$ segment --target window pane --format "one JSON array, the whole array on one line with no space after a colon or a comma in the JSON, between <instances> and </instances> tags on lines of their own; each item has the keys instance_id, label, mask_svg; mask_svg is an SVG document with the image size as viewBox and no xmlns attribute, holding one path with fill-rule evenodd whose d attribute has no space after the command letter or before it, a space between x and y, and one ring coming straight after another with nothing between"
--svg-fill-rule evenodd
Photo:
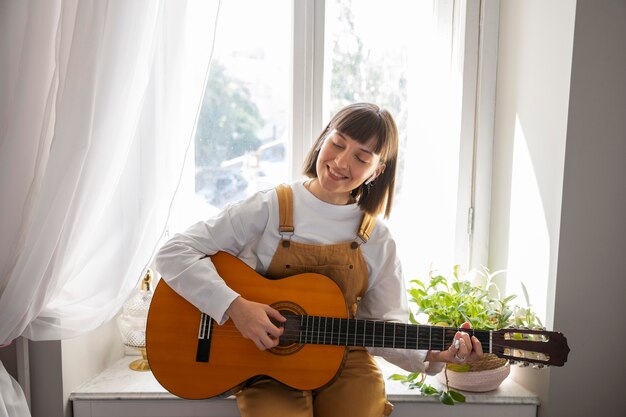
<instances>
[{"instance_id":1,"label":"window pane","mask_svg":"<svg viewBox=\"0 0 626 417\"><path fill-rule=\"evenodd\" d=\"M398 244L406 278L412 279L419 275L423 276L434 266L445 269L460 261L455 256L459 162L459 141L458 106L460 95L457 81L460 71L453 68L453 1L423 1L405 0L373 1L328 0L326 4L326 58L325 113L327 118L342 106L355 101L369 101L391 110L397 122L400 134L400 143L396 198L389 222Z\"/></svg>"},{"instance_id":2,"label":"window pane","mask_svg":"<svg viewBox=\"0 0 626 417\"><path fill-rule=\"evenodd\" d=\"M291 25L290 2L260 2L252 0L231 0L221 4L214 54L195 136L195 192L207 203L217 208L222 208L228 203L240 200L258 190L268 188L286 180L287 165L285 147L288 123L289 82Z\"/></svg>"}]
</instances>

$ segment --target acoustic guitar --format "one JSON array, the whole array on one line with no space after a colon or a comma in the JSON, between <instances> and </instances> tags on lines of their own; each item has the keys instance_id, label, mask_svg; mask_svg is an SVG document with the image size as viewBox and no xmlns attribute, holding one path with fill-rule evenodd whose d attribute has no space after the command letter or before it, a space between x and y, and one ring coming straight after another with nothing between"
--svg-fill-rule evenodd
<instances>
[{"instance_id":1,"label":"acoustic guitar","mask_svg":"<svg viewBox=\"0 0 626 417\"><path fill-rule=\"evenodd\" d=\"M146 333L147 355L151 370L158 381L165 389L180 397L190 399L204 399L228 393L235 387L256 376L268 376L296 389L305 390L317 389L333 381L340 369L349 346L377 347L403 349L444 350L450 345L458 328L454 328L348 318L348 309L341 291L334 281L320 274L306 273L276 280L266 279L236 257L220 251L211 258L220 276L224 278L228 286L247 299L273 306L287 319L278 347L262 352L249 340L242 337L231 320L220 326L175 292L162 279L157 286L149 310ZM489 330L463 329L479 338L484 352L489 352L503 358L537 364L562 366L566 361L569 350L566 339L560 332L518 329Z\"/></svg>"}]
</instances>

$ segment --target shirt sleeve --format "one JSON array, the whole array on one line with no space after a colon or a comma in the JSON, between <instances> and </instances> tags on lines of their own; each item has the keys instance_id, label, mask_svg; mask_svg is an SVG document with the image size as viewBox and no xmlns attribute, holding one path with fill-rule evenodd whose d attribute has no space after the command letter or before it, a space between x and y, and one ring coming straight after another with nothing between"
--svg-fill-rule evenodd
<instances>
[{"instance_id":1,"label":"shirt sleeve","mask_svg":"<svg viewBox=\"0 0 626 417\"><path fill-rule=\"evenodd\" d=\"M221 250L237 256L258 241L268 221L269 216L268 193L257 193L245 201L228 207L214 218L196 223L184 232L177 234L161 247L155 259L156 268L170 287L200 310L215 319L219 324L223 324L228 318L225 312L232 302L240 295L229 288L217 272L209 256Z\"/></svg>"},{"instance_id":2,"label":"shirt sleeve","mask_svg":"<svg viewBox=\"0 0 626 417\"><path fill-rule=\"evenodd\" d=\"M372 239L362 246L369 271L369 278L368 289L359 306L357 317L364 319L381 320L408 323L409 312L408 301L400 260L397 255L396 244L386 228L377 224L375 231L379 233L378 237L372 234ZM443 368L443 363L430 363L425 361L427 350L382 348L373 347L367 350L373 355L382 357L389 362L411 372L424 372L430 375L438 374Z\"/></svg>"}]
</instances>

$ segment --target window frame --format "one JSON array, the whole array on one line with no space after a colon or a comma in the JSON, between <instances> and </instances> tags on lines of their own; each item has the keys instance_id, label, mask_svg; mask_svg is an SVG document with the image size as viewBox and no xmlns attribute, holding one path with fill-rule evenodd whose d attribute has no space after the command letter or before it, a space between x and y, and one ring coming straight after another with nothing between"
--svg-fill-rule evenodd
<instances>
[{"instance_id":1,"label":"window frame","mask_svg":"<svg viewBox=\"0 0 626 417\"><path fill-rule=\"evenodd\" d=\"M291 163L290 179L294 180L300 176L301 164L314 140L322 129L324 59L325 0L300 1L294 0L292 4L292 11L291 96L291 109L289 130L291 142L288 146L288 153Z\"/></svg>"}]
</instances>

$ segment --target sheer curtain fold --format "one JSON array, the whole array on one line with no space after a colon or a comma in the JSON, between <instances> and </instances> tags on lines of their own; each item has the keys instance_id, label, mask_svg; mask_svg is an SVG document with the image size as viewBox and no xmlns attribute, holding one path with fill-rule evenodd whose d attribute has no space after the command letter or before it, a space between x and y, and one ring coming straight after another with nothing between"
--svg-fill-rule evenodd
<instances>
[{"instance_id":1,"label":"sheer curtain fold","mask_svg":"<svg viewBox=\"0 0 626 417\"><path fill-rule=\"evenodd\" d=\"M188 144L191 138L209 64L218 1L191 0L163 1L80 0L34 1L11 0L0 3L0 110L0 306L0 346L22 335L34 340L53 340L76 336L100 326L115 315L148 264L162 234Z\"/></svg>"}]
</instances>

